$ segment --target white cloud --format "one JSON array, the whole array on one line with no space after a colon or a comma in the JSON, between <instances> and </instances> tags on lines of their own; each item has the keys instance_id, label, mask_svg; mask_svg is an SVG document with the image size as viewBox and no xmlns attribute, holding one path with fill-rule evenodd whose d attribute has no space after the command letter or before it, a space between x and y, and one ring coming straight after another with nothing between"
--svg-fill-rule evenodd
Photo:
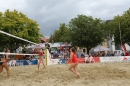
<instances>
[{"instance_id":1,"label":"white cloud","mask_svg":"<svg viewBox=\"0 0 130 86\"><path fill-rule=\"evenodd\" d=\"M45 37L49 37L50 34L53 34L54 30L59 29L60 22L61 23L67 23L73 18L80 14L84 14L88 16L91 16L95 18L101 18L102 20L106 20L111 19L115 16L117 15L121 15L124 11L128 10L130 6L129 7L130 0L63 0L65 1L61 0L1 0L0 7L0 11L4 12L4 11L8 9L12 10L16 9L16 10L20 11L26 15L30 18L37 21L41 28L41 32Z\"/></svg>"}]
</instances>

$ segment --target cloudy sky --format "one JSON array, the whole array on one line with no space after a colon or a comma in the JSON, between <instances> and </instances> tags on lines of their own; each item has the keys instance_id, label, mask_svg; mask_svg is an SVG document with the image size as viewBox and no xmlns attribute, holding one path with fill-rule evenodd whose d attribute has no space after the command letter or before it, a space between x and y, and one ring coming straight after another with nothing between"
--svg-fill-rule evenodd
<instances>
[{"instance_id":1,"label":"cloudy sky","mask_svg":"<svg viewBox=\"0 0 130 86\"><path fill-rule=\"evenodd\" d=\"M7 10L8 8L11 11L15 9L20 12L21 12L26 15L27 15L28 18L35 20L39 24L41 28L40 32L46 37L48 38L51 35L49 34L53 34L54 30L60 29L59 28L60 23L64 23L68 24L69 21L73 18L77 17L77 15L82 14L89 16L91 16L95 18L100 18L103 20L107 20L111 19L115 16L117 15L121 15L122 13L130 8L130 0L0 0L0 11L3 12Z\"/></svg>"}]
</instances>

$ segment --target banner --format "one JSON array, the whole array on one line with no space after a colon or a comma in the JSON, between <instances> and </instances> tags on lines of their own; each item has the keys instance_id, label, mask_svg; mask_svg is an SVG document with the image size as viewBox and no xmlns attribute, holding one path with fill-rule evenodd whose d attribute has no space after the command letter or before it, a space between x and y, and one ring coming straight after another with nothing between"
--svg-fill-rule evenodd
<instances>
[{"instance_id":1,"label":"banner","mask_svg":"<svg viewBox=\"0 0 130 86\"><path fill-rule=\"evenodd\" d=\"M95 57L93 58L95 62L100 62L100 58L99 57Z\"/></svg>"},{"instance_id":2,"label":"banner","mask_svg":"<svg viewBox=\"0 0 130 86\"><path fill-rule=\"evenodd\" d=\"M122 56L121 59L122 62L130 62L130 56Z\"/></svg>"},{"instance_id":3,"label":"banner","mask_svg":"<svg viewBox=\"0 0 130 86\"><path fill-rule=\"evenodd\" d=\"M121 61L121 57L120 59L121 56L115 56L111 57L100 57L100 62L120 62Z\"/></svg>"},{"instance_id":4,"label":"banner","mask_svg":"<svg viewBox=\"0 0 130 86\"><path fill-rule=\"evenodd\" d=\"M51 60L52 63L50 63L54 65L55 64L60 64L60 59L51 59Z\"/></svg>"},{"instance_id":5,"label":"banner","mask_svg":"<svg viewBox=\"0 0 130 86\"><path fill-rule=\"evenodd\" d=\"M12 60L8 62L8 65L11 66L17 66L30 65L37 65L38 64L38 60L34 60L36 59L32 60Z\"/></svg>"},{"instance_id":6,"label":"banner","mask_svg":"<svg viewBox=\"0 0 130 86\"><path fill-rule=\"evenodd\" d=\"M60 61L61 64L65 64L66 63L66 59L65 58L61 58Z\"/></svg>"},{"instance_id":7,"label":"banner","mask_svg":"<svg viewBox=\"0 0 130 86\"><path fill-rule=\"evenodd\" d=\"M125 44L122 44L122 47L125 52L126 52L126 48Z\"/></svg>"}]
</instances>

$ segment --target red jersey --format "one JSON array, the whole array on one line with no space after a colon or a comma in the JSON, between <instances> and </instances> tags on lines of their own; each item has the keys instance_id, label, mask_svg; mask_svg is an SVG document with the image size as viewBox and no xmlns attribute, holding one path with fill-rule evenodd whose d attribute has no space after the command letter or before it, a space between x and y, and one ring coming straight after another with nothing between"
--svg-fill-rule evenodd
<instances>
[{"instance_id":1,"label":"red jersey","mask_svg":"<svg viewBox=\"0 0 130 86\"><path fill-rule=\"evenodd\" d=\"M76 54L72 52L72 62L76 63L77 62L78 62Z\"/></svg>"}]
</instances>

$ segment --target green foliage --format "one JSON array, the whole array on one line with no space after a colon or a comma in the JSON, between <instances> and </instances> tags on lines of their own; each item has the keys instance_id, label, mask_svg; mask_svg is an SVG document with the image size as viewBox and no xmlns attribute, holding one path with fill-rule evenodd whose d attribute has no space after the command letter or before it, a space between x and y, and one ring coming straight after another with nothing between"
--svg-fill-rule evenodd
<instances>
[{"instance_id":1,"label":"green foliage","mask_svg":"<svg viewBox=\"0 0 130 86\"><path fill-rule=\"evenodd\" d=\"M109 26L109 30L111 30L111 34L114 34L114 39L116 44L121 44L121 42L122 40L123 45L124 44L126 43L130 45L130 37L129 39L130 31L130 9L126 11L125 11L123 15L122 16L118 16L120 15L114 17L114 19L110 22ZM120 30L121 32L121 40L120 39Z\"/></svg>"},{"instance_id":2,"label":"green foliage","mask_svg":"<svg viewBox=\"0 0 130 86\"><path fill-rule=\"evenodd\" d=\"M95 19L90 16L82 15L78 15L78 17L73 19L72 18L69 24L69 28L71 32L71 37L72 45L81 47L85 47L89 49L96 46L102 42L104 41L104 31L102 26L103 22L99 19L95 18Z\"/></svg>"},{"instance_id":3,"label":"green foliage","mask_svg":"<svg viewBox=\"0 0 130 86\"><path fill-rule=\"evenodd\" d=\"M60 24L59 30L55 30L53 35L50 36L50 38L49 42L52 42L52 40L55 42L70 42L70 38L69 34L70 32L67 26L67 24L66 26L64 22L63 24Z\"/></svg>"},{"instance_id":4,"label":"green foliage","mask_svg":"<svg viewBox=\"0 0 130 86\"><path fill-rule=\"evenodd\" d=\"M38 29L38 25L36 21L29 19L27 16L20 12L16 11L17 10L11 11L8 10L6 11L2 14L1 12L0 15L0 19L1 17L0 24L1 28L0 29L1 30L14 35L24 39L26 39L33 42L38 43L40 42L39 38L41 35ZM22 41L18 39L8 36L5 35L0 33L1 38L0 38L2 41L0 42L0 46L4 46L2 47L4 48L8 47L9 49L14 50L19 47L19 45L23 46L28 44L30 44L24 41Z\"/></svg>"},{"instance_id":5,"label":"green foliage","mask_svg":"<svg viewBox=\"0 0 130 86\"><path fill-rule=\"evenodd\" d=\"M130 45L130 36L129 38L130 32L130 9L126 11L125 11L123 15L121 16L115 16L114 19L107 22L96 18L95 19L90 16L83 15L79 15L75 18L71 19L71 22L70 20L69 25L64 24L60 24L59 30L55 30L53 35L51 35L50 40L50 42L53 38L54 42L71 42L72 44L72 45L80 47L87 47L85 48L89 49L98 45L99 44L100 44L106 39L110 40L113 36L114 34L114 39L116 44L120 44L122 39L122 43L126 43ZM121 31L121 41L120 38L120 29Z\"/></svg>"}]
</instances>

